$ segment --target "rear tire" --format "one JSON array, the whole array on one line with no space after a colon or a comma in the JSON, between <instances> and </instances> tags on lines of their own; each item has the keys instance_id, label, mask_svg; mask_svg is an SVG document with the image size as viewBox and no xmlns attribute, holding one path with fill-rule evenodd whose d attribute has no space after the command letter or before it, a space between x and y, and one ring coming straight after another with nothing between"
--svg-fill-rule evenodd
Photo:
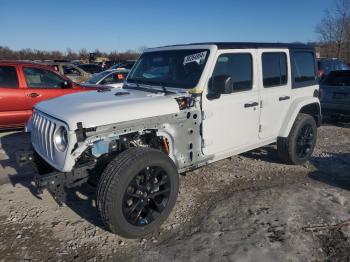
<instances>
[{"instance_id":1,"label":"rear tire","mask_svg":"<svg viewBox=\"0 0 350 262\"><path fill-rule=\"evenodd\" d=\"M299 113L287 138L280 137L277 141L277 148L280 159L287 164L291 164L296 165L305 163L309 159L313 152L316 143L317 135L317 128L315 120L312 116L307 114Z\"/></svg>"},{"instance_id":2,"label":"rear tire","mask_svg":"<svg viewBox=\"0 0 350 262\"><path fill-rule=\"evenodd\" d=\"M100 179L97 191L97 208L104 223L110 231L126 238L136 238L144 236L158 229L161 225L168 217L176 202L179 185L179 177L176 166L170 158L160 151L149 148L131 148L117 155L108 165L104 171Z\"/></svg>"}]
</instances>

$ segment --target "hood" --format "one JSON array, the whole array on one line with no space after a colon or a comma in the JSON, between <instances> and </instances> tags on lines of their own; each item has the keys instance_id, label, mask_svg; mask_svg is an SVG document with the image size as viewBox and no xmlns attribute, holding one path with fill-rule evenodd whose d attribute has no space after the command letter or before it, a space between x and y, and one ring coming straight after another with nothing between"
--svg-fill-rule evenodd
<instances>
[{"instance_id":1,"label":"hood","mask_svg":"<svg viewBox=\"0 0 350 262\"><path fill-rule=\"evenodd\" d=\"M157 94L142 91L130 90L113 90L102 92L95 91L74 93L38 103L34 108L56 118L68 124L70 130L76 130L78 122L82 122L84 128L92 127L151 117L168 114L179 113L179 107L175 99L180 94L169 95L165 96L163 93Z\"/></svg>"},{"instance_id":2,"label":"hood","mask_svg":"<svg viewBox=\"0 0 350 262\"><path fill-rule=\"evenodd\" d=\"M75 83L75 85L76 85L83 88L90 89L104 89L107 87L104 85L95 84L81 83Z\"/></svg>"}]
</instances>

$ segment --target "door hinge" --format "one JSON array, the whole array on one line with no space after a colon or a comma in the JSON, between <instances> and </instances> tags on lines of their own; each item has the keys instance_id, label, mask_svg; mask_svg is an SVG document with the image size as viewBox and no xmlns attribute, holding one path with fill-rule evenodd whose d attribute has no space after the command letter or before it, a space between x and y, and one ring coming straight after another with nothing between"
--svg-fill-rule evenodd
<instances>
[{"instance_id":1,"label":"door hinge","mask_svg":"<svg viewBox=\"0 0 350 262\"><path fill-rule=\"evenodd\" d=\"M204 111L202 111L202 120L205 120L206 119L206 115Z\"/></svg>"},{"instance_id":2,"label":"door hinge","mask_svg":"<svg viewBox=\"0 0 350 262\"><path fill-rule=\"evenodd\" d=\"M262 132L262 127L260 123L259 128L259 132Z\"/></svg>"}]
</instances>

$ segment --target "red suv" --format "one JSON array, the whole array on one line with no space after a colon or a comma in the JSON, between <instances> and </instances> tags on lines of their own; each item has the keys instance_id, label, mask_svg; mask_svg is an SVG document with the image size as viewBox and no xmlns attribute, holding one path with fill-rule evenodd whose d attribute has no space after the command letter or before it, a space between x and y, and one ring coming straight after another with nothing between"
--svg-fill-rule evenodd
<instances>
[{"instance_id":1,"label":"red suv","mask_svg":"<svg viewBox=\"0 0 350 262\"><path fill-rule=\"evenodd\" d=\"M58 74L49 67L47 66L29 62L9 61L0 61L0 129L23 127L32 114L32 109L35 104L44 100L71 93L85 91L90 91L98 88L96 87L90 87L77 84L65 77Z\"/></svg>"}]
</instances>

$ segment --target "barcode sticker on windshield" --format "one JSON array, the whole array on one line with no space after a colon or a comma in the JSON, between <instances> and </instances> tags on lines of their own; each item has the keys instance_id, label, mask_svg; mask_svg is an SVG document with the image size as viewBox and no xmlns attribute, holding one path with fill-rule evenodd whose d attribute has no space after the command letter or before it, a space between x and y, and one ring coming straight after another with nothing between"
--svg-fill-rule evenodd
<instances>
[{"instance_id":1,"label":"barcode sticker on windshield","mask_svg":"<svg viewBox=\"0 0 350 262\"><path fill-rule=\"evenodd\" d=\"M192 62L197 62L198 64L202 63L200 62L206 58L207 51L204 51L202 52L190 55L185 57L184 60L183 64L185 65Z\"/></svg>"}]
</instances>

